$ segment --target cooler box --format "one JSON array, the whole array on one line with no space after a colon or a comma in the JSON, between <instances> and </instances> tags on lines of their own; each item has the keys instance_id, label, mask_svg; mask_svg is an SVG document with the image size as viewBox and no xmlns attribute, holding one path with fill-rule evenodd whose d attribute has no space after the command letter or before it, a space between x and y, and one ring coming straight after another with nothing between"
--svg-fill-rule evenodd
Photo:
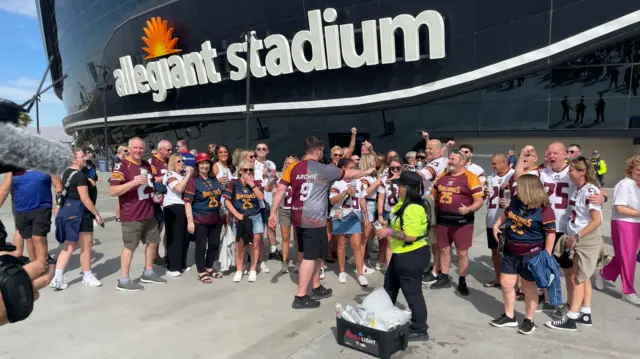
<instances>
[{"instance_id":1,"label":"cooler box","mask_svg":"<svg viewBox=\"0 0 640 359\"><path fill-rule=\"evenodd\" d=\"M409 323L392 331L386 332L349 322L337 316L337 340L340 345L360 351L382 359L390 359L393 354L400 350L406 350L408 343Z\"/></svg>"}]
</instances>

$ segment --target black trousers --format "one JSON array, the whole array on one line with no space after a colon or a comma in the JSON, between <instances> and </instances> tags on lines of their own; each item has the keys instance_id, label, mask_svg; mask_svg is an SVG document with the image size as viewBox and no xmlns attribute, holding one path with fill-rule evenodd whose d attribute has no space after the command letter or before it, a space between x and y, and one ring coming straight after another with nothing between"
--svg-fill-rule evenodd
<instances>
[{"instance_id":1,"label":"black trousers","mask_svg":"<svg viewBox=\"0 0 640 359\"><path fill-rule=\"evenodd\" d=\"M201 273L205 271L205 268L212 268L215 260L217 252L220 246L220 239L222 227L221 223L209 225L195 223L195 262L198 272Z\"/></svg>"},{"instance_id":2,"label":"black trousers","mask_svg":"<svg viewBox=\"0 0 640 359\"><path fill-rule=\"evenodd\" d=\"M384 288L395 305L400 290L401 290L407 302L412 314L410 329L414 332L426 332L428 328L427 321L427 308L425 299L422 290L422 276L424 268L429 264L431 257L431 252L429 246L425 246L419 249L406 253L392 255L384 280Z\"/></svg>"},{"instance_id":3,"label":"black trousers","mask_svg":"<svg viewBox=\"0 0 640 359\"><path fill-rule=\"evenodd\" d=\"M167 237L168 263L167 267L169 271L181 271L187 267L186 260L188 247L190 242L189 235L187 228L187 220L185 210L185 206L182 204L175 204L164 207L165 225L165 229Z\"/></svg>"}]
</instances>

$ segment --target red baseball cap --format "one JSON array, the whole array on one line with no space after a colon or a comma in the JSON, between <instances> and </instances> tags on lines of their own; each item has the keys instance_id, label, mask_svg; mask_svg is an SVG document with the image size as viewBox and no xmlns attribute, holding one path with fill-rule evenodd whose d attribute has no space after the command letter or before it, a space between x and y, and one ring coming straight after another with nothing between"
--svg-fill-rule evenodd
<instances>
[{"instance_id":1,"label":"red baseball cap","mask_svg":"<svg viewBox=\"0 0 640 359\"><path fill-rule=\"evenodd\" d=\"M210 155L206 153L202 152L196 156L195 163L198 164L199 162L206 161L211 162Z\"/></svg>"}]
</instances>

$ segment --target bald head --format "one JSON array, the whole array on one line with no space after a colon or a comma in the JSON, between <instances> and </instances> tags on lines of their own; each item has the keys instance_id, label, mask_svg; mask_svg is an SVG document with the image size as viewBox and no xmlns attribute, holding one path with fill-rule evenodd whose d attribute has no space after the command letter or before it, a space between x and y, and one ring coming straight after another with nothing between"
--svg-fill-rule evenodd
<instances>
[{"instance_id":1,"label":"bald head","mask_svg":"<svg viewBox=\"0 0 640 359\"><path fill-rule=\"evenodd\" d=\"M441 141L437 139L432 139L427 142L427 149L426 151L427 159L430 160L436 159L441 157L441 153L442 145Z\"/></svg>"},{"instance_id":2,"label":"bald head","mask_svg":"<svg viewBox=\"0 0 640 359\"><path fill-rule=\"evenodd\" d=\"M558 172L562 170L566 165L566 148L564 144L560 142L554 142L549 145L545 154L546 160L548 161L549 165L554 171Z\"/></svg>"},{"instance_id":3,"label":"bald head","mask_svg":"<svg viewBox=\"0 0 640 359\"><path fill-rule=\"evenodd\" d=\"M167 150L172 149L172 145L170 141L166 140L162 140L158 142L157 147L158 150L163 149Z\"/></svg>"}]
</instances>

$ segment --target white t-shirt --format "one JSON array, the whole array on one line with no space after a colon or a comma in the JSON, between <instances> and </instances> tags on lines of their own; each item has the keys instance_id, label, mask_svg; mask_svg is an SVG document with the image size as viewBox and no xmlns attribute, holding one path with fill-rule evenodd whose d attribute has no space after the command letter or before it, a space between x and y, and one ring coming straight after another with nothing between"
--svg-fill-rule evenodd
<instances>
[{"instance_id":1,"label":"white t-shirt","mask_svg":"<svg viewBox=\"0 0 640 359\"><path fill-rule=\"evenodd\" d=\"M513 169L509 169L503 176L500 176L496 173L489 175L486 182L489 187L489 196L487 199L487 205L486 226L491 229L497 220L504 211L504 209L499 206L500 199L505 198L502 186L504 183L508 183L510 178L512 177L515 172Z\"/></svg>"},{"instance_id":2,"label":"white t-shirt","mask_svg":"<svg viewBox=\"0 0 640 359\"><path fill-rule=\"evenodd\" d=\"M174 189L175 185L181 182L184 177L178 173L173 171L168 171L163 177L163 183L167 188L167 192L164 196L164 199L162 204L163 208L175 204L180 204L184 205L184 201L182 197L182 193L175 192Z\"/></svg>"},{"instance_id":3,"label":"white t-shirt","mask_svg":"<svg viewBox=\"0 0 640 359\"><path fill-rule=\"evenodd\" d=\"M540 171L540 178L547 192L553 210L556 217L556 228L559 232L563 230L567 227L567 222L570 216L569 203L569 197L575 190L575 186L571 181L569 175L569 165L559 172L555 172L550 166Z\"/></svg>"},{"instance_id":4,"label":"white t-shirt","mask_svg":"<svg viewBox=\"0 0 640 359\"><path fill-rule=\"evenodd\" d=\"M269 160L262 162L256 159L254 167L254 179L262 181L264 189L269 185L267 181L269 174L276 170L275 163ZM264 200L271 205L273 202L273 190L271 191L264 191ZM276 177L272 177L272 181L276 180Z\"/></svg>"},{"instance_id":5,"label":"white t-shirt","mask_svg":"<svg viewBox=\"0 0 640 359\"><path fill-rule=\"evenodd\" d=\"M370 195L366 196L366 192L369 187L377 182L377 178L376 178L372 176L367 176L360 179L361 182L363 187L363 192L364 197L368 200L376 200L379 188L374 191Z\"/></svg>"},{"instance_id":6,"label":"white t-shirt","mask_svg":"<svg viewBox=\"0 0 640 359\"><path fill-rule=\"evenodd\" d=\"M444 157L439 157L439 158L431 160L426 167L419 171L423 176L424 180L424 194L431 194L433 187L433 182L439 175L445 171L448 165L448 159Z\"/></svg>"},{"instance_id":7,"label":"white t-shirt","mask_svg":"<svg viewBox=\"0 0 640 359\"><path fill-rule=\"evenodd\" d=\"M333 206L331 211L332 217L336 210L342 209L343 217L352 212L358 214L362 214L362 209L360 205L360 199L364 197L365 193L363 189L363 186L360 180L355 180L357 192L355 196L353 197L348 196L347 198ZM349 182L342 180L333 183L330 190L330 198L337 196L348 189Z\"/></svg>"},{"instance_id":8,"label":"white t-shirt","mask_svg":"<svg viewBox=\"0 0 640 359\"><path fill-rule=\"evenodd\" d=\"M602 213L602 205L596 205L589 202L589 196L600 193L600 189L592 184L588 183L578 189L574 189L570 197L569 204L570 218L567 222L567 226L565 232L568 236L574 236L591 222L591 217L590 210L596 210Z\"/></svg>"},{"instance_id":9,"label":"white t-shirt","mask_svg":"<svg viewBox=\"0 0 640 359\"><path fill-rule=\"evenodd\" d=\"M474 163L473 163L466 165L465 168L472 173L479 177L481 184L485 185L484 184L486 181L486 177L484 169L480 166Z\"/></svg>"},{"instance_id":10,"label":"white t-shirt","mask_svg":"<svg viewBox=\"0 0 640 359\"><path fill-rule=\"evenodd\" d=\"M617 183L614 189L613 196L613 203L612 220L618 220L636 223L640 223L640 217L636 217L619 214L615 209L615 206L626 206L636 210L640 210L640 188L632 178L625 178Z\"/></svg>"},{"instance_id":11,"label":"white t-shirt","mask_svg":"<svg viewBox=\"0 0 640 359\"><path fill-rule=\"evenodd\" d=\"M216 177L218 179L222 178L223 177L227 177L227 180L231 180L232 179L232 175L231 170L227 167L223 166L221 163L217 162L216 161L215 165L218 169L218 173Z\"/></svg>"},{"instance_id":12,"label":"white t-shirt","mask_svg":"<svg viewBox=\"0 0 640 359\"><path fill-rule=\"evenodd\" d=\"M384 193L384 211L390 212L394 206L398 203L398 184L387 184L387 179L385 176L383 179L383 186L378 187L378 193Z\"/></svg>"}]
</instances>

